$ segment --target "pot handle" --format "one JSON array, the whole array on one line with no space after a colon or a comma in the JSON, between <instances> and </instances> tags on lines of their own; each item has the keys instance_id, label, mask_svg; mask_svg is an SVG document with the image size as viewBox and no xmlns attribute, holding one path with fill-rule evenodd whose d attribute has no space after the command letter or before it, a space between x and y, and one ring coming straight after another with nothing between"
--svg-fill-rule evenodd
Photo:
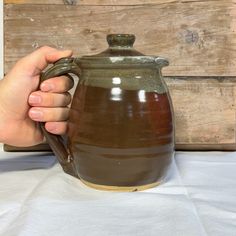
<instances>
[{"instance_id":1,"label":"pot handle","mask_svg":"<svg viewBox=\"0 0 236 236\"><path fill-rule=\"evenodd\" d=\"M46 131L45 127L45 123L41 122L40 121L40 126L44 135L52 150L57 158L63 169L66 173L72 175L76 177L78 177L77 173L73 164L73 159L71 155L69 153L63 140L62 136L58 135L52 134ZM41 74L40 79L40 84L44 81L53 77L64 75L69 74L67 73L72 73L78 76L79 77L81 73L81 71L79 67L76 62L76 58L63 58L59 60L53 65L53 66ZM69 79L73 79L71 77L67 75Z\"/></svg>"}]
</instances>

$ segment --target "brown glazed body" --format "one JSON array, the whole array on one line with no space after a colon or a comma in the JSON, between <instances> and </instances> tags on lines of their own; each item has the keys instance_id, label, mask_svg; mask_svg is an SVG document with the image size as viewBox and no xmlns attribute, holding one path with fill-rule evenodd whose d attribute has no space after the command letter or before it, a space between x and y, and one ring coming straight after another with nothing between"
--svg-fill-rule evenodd
<instances>
[{"instance_id":1,"label":"brown glazed body","mask_svg":"<svg viewBox=\"0 0 236 236\"><path fill-rule=\"evenodd\" d=\"M73 72L79 76L79 82L74 95L70 111L67 148L65 149L47 135L49 142L66 172L79 178L88 185L100 189L130 191L141 190L155 186L164 180L171 162L174 150L174 134L172 105L168 90L162 78L161 68L169 63L163 58L145 56L133 49L134 35L109 35L108 42L110 47L102 53L94 56L71 59L69 69L66 60L58 64L59 71L65 69L61 74L65 72ZM44 78L52 77L56 73L48 74Z\"/></svg>"},{"instance_id":2,"label":"brown glazed body","mask_svg":"<svg viewBox=\"0 0 236 236\"><path fill-rule=\"evenodd\" d=\"M112 89L80 85L77 90L73 102L70 116L69 129L69 148L74 158L78 173L83 180L99 185L118 186L138 186L150 184L161 181L165 175L172 158L173 148L173 131L171 110L167 93L161 94L153 92L143 93L143 102L139 95L139 91L131 90L122 90L119 99L114 99L112 93Z\"/></svg>"}]
</instances>

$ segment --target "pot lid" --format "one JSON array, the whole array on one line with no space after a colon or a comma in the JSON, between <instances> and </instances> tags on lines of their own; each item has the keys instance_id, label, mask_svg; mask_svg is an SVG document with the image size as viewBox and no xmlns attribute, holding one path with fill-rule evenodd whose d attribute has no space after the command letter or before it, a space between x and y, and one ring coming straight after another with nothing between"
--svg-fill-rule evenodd
<instances>
[{"instance_id":1,"label":"pot lid","mask_svg":"<svg viewBox=\"0 0 236 236\"><path fill-rule=\"evenodd\" d=\"M91 56L94 57L108 57L127 56L144 56L144 55L133 48L133 45L135 41L135 35L131 34L111 34L107 35L107 42L109 46L109 48L102 52L98 54Z\"/></svg>"},{"instance_id":2,"label":"pot lid","mask_svg":"<svg viewBox=\"0 0 236 236\"><path fill-rule=\"evenodd\" d=\"M147 65L158 66L156 65L164 66L168 65L168 61L166 59L155 56L146 56L138 51L134 49L133 45L135 41L135 35L131 34L107 34L107 40L109 47L104 51L98 54L77 58L79 64L83 67L90 67L119 66L143 65L143 66Z\"/></svg>"}]
</instances>

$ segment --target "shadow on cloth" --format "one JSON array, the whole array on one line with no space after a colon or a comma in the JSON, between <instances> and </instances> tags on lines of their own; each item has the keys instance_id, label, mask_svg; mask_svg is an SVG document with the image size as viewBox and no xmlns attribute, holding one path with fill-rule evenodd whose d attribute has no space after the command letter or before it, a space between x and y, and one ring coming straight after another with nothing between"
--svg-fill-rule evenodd
<instances>
[{"instance_id":1,"label":"shadow on cloth","mask_svg":"<svg viewBox=\"0 0 236 236\"><path fill-rule=\"evenodd\" d=\"M2 161L0 158L0 173L6 172L19 171L25 170L40 169L48 169L55 165L57 162L56 158L51 153L33 154L27 154L23 154L16 157L11 157L2 159Z\"/></svg>"}]
</instances>

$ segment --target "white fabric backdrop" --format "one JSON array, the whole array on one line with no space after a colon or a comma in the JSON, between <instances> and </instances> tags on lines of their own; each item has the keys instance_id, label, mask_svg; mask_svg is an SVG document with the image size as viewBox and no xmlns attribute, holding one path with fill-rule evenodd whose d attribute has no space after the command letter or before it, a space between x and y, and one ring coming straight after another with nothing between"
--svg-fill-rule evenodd
<instances>
[{"instance_id":1,"label":"white fabric backdrop","mask_svg":"<svg viewBox=\"0 0 236 236\"><path fill-rule=\"evenodd\" d=\"M91 236L133 236L155 236L159 235L164 236L201 236L205 235L224 236L236 236L236 152L177 152L171 168L169 177L166 183L158 187L141 192L127 193L120 193L100 191L86 187L77 179L63 173L54 156L49 153L5 153L0 150L0 236Z\"/></svg>"}]
</instances>

